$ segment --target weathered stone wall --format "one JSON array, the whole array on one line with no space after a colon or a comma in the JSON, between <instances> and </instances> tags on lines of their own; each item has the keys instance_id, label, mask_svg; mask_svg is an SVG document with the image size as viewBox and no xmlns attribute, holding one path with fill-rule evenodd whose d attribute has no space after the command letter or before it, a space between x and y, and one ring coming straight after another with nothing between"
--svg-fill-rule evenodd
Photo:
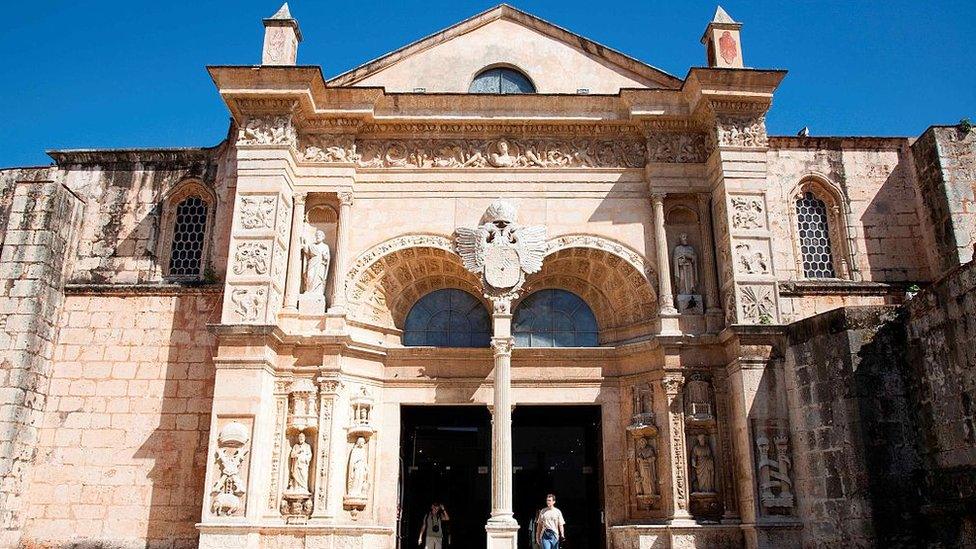
<instances>
[{"instance_id":1,"label":"weathered stone wall","mask_svg":"<svg viewBox=\"0 0 976 549\"><path fill-rule=\"evenodd\" d=\"M976 158L976 131L959 126L932 126L911 147L917 174L917 186L926 220L925 228L929 233L928 238L935 244L931 260L935 262L936 276L970 260L973 256L973 244L976 240Z\"/></svg>"},{"instance_id":2,"label":"weathered stone wall","mask_svg":"<svg viewBox=\"0 0 976 549\"><path fill-rule=\"evenodd\" d=\"M918 252L924 238L917 209L912 161L907 139L883 138L822 138L778 137L770 139L768 193L773 261L779 281L805 279L800 266L794 196L803 181L814 181L837 199L837 209L831 229L837 231L842 246L833 246L832 253L836 261L842 258L848 263L850 273L845 278L857 282L894 284L890 291L878 289L872 292L837 284L832 287L804 288L802 284L780 296L781 319L786 322L798 320L841 306L897 303L905 284L933 279L928 258Z\"/></svg>"},{"instance_id":3,"label":"weathered stone wall","mask_svg":"<svg viewBox=\"0 0 976 549\"><path fill-rule=\"evenodd\" d=\"M83 203L61 183L52 180L55 175L51 169L0 171L0 195L9 197L0 258L0 539L0 546L12 546L17 538L24 518L23 502L36 453L40 416L45 407L50 375L50 363L58 333L65 275L70 266L73 239L79 226Z\"/></svg>"},{"instance_id":4,"label":"weathered stone wall","mask_svg":"<svg viewBox=\"0 0 976 549\"><path fill-rule=\"evenodd\" d=\"M60 341L55 352L50 392L40 429L36 465L28 494L29 516L22 539L27 546L58 547L73 543L96 547L195 547L198 539L194 524L200 519L212 398L214 338L205 325L219 320L220 295L206 290L182 290L172 295L69 295L65 303Z\"/></svg>"},{"instance_id":5,"label":"weathered stone wall","mask_svg":"<svg viewBox=\"0 0 976 549\"><path fill-rule=\"evenodd\" d=\"M954 269L903 307L855 307L839 309L790 325L785 369L788 379L791 426L796 447L795 468L799 510L806 546L825 546L946 547L972 546L976 537L976 358L972 351L976 337L976 261Z\"/></svg>"},{"instance_id":6,"label":"weathered stone wall","mask_svg":"<svg viewBox=\"0 0 976 549\"><path fill-rule=\"evenodd\" d=\"M167 193L183 181L197 180L217 196L214 227L209 231L211 253L205 266L206 277L215 281L222 278L226 263L228 224L220 222L230 218L233 205L233 195L228 196L227 186L234 182L226 173L234 167L228 164L223 146L212 149L181 149L146 151L102 151L56 152L52 154L63 174L65 184L88 203L78 241L77 260L69 281L74 283L125 284L159 283L163 281L163 267L159 257L164 254L162 238L168 228L161 225Z\"/></svg>"}]
</instances>

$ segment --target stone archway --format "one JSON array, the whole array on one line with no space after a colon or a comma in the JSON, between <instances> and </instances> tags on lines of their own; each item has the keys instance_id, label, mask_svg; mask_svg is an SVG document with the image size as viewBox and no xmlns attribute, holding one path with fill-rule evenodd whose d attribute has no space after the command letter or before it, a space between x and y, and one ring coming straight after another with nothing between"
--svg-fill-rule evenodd
<instances>
[{"instance_id":1,"label":"stone archway","mask_svg":"<svg viewBox=\"0 0 976 549\"><path fill-rule=\"evenodd\" d=\"M379 244L358 257L345 280L350 319L387 328L401 328L410 308L420 297L434 290L446 288L457 288L482 297L481 283L477 276L464 269L460 258L453 250L453 239L439 235L404 235Z\"/></svg>"},{"instance_id":2,"label":"stone archway","mask_svg":"<svg viewBox=\"0 0 976 549\"><path fill-rule=\"evenodd\" d=\"M653 320L657 315L656 274L639 253L617 242L597 236L580 234L556 237L549 241L549 248L541 271L529 277L526 287L526 295L539 290L553 288L565 289L579 295L592 309L599 327L601 343L619 340L627 337L629 327L634 327Z\"/></svg>"}]
</instances>

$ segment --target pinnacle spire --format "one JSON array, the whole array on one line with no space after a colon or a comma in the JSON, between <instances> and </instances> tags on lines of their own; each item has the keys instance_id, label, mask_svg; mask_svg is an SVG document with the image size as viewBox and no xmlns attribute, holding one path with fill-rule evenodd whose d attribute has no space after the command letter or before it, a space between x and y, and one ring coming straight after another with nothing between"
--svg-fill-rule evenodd
<instances>
[{"instance_id":1,"label":"pinnacle spire","mask_svg":"<svg viewBox=\"0 0 976 549\"><path fill-rule=\"evenodd\" d=\"M717 5L715 13L712 20L712 23L723 23L730 24L735 22L725 10L719 5Z\"/></svg>"},{"instance_id":2,"label":"pinnacle spire","mask_svg":"<svg viewBox=\"0 0 976 549\"><path fill-rule=\"evenodd\" d=\"M288 20L293 19L288 6L288 2L285 2L274 15L269 18L275 20Z\"/></svg>"}]
</instances>

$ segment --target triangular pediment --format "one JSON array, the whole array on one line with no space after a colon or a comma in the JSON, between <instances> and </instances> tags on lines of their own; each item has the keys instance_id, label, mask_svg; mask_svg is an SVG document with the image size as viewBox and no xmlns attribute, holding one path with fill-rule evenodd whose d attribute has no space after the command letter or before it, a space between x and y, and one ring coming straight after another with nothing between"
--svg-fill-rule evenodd
<instances>
[{"instance_id":1,"label":"triangular pediment","mask_svg":"<svg viewBox=\"0 0 976 549\"><path fill-rule=\"evenodd\" d=\"M580 89L587 89L590 94L617 94L621 88L656 88L675 89L681 86L681 80L663 71L507 5L502 4L338 76L328 82L329 86L362 86L383 87L389 92L466 93L474 77L486 68L500 66L516 68L529 77L538 93L576 93Z\"/></svg>"}]
</instances>

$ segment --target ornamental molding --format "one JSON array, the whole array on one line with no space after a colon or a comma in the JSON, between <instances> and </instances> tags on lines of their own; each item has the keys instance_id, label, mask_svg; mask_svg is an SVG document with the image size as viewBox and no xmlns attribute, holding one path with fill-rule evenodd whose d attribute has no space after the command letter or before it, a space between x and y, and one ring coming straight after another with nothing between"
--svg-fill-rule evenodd
<instances>
[{"instance_id":1,"label":"ornamental molding","mask_svg":"<svg viewBox=\"0 0 976 549\"><path fill-rule=\"evenodd\" d=\"M716 121L716 133L718 145L723 146L757 148L768 147L769 143L765 123L765 115L718 115Z\"/></svg>"},{"instance_id":2,"label":"ornamental molding","mask_svg":"<svg viewBox=\"0 0 976 549\"><path fill-rule=\"evenodd\" d=\"M356 281L362 279L367 271L380 259L390 254L409 248L422 247L439 249L455 254L453 240L446 236L430 234L414 234L400 236L386 241L375 246L358 256L344 278L344 291L348 300L352 302L356 301L351 293Z\"/></svg>"},{"instance_id":3,"label":"ornamental molding","mask_svg":"<svg viewBox=\"0 0 976 549\"><path fill-rule=\"evenodd\" d=\"M591 138L563 139L511 139L507 138L489 139L366 139L350 136L321 135L305 137L301 147L301 157L305 162L350 164L362 168L640 168L645 165L646 144L641 139L595 139Z\"/></svg>"},{"instance_id":4,"label":"ornamental molding","mask_svg":"<svg viewBox=\"0 0 976 549\"><path fill-rule=\"evenodd\" d=\"M293 145L297 143L297 132L290 115L270 115L266 116L250 116L238 130L237 146L266 145Z\"/></svg>"},{"instance_id":5,"label":"ornamental molding","mask_svg":"<svg viewBox=\"0 0 976 549\"><path fill-rule=\"evenodd\" d=\"M551 238L548 242L547 256L551 256L557 252L571 248L590 248L605 252L620 258L642 274L649 280L655 280L656 273L652 266L648 265L641 254L630 248L618 242L598 236L583 234L572 234Z\"/></svg>"}]
</instances>

